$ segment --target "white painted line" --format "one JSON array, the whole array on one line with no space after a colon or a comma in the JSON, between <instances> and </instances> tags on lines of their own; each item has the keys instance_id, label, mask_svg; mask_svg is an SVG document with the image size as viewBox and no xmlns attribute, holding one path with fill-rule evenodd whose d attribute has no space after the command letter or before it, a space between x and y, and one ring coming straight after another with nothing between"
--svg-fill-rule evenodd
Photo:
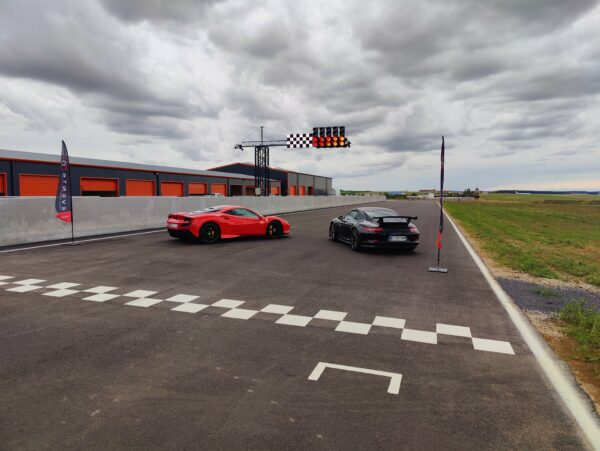
<instances>
[{"instance_id":1,"label":"white painted line","mask_svg":"<svg viewBox=\"0 0 600 451\"><path fill-rule=\"evenodd\" d=\"M7 289L6 291L17 292L22 293L36 290L39 289L44 288L46 287L35 285L23 285L21 286Z\"/></svg>"},{"instance_id":2,"label":"white painted line","mask_svg":"<svg viewBox=\"0 0 600 451\"><path fill-rule=\"evenodd\" d=\"M165 299L165 301L181 303L187 303L199 298L199 296L190 295L182 294L178 294L169 298Z\"/></svg>"},{"instance_id":3,"label":"white painted line","mask_svg":"<svg viewBox=\"0 0 600 451\"><path fill-rule=\"evenodd\" d=\"M84 290L83 291L88 293L92 293L101 294L116 290L117 288L118 287L102 286L97 286L92 288Z\"/></svg>"},{"instance_id":4,"label":"white painted line","mask_svg":"<svg viewBox=\"0 0 600 451\"><path fill-rule=\"evenodd\" d=\"M336 369L353 372L376 375L390 378L390 383L388 387L387 392L391 394L399 394L402 377L402 374L356 367L323 362L319 362L308 377L309 380L317 381L320 377L326 368Z\"/></svg>"},{"instance_id":5,"label":"white painted line","mask_svg":"<svg viewBox=\"0 0 600 451\"><path fill-rule=\"evenodd\" d=\"M408 329L404 329L402 333L401 339L404 340L424 343L433 344L437 344L437 334L434 332L416 330Z\"/></svg>"},{"instance_id":6,"label":"white painted line","mask_svg":"<svg viewBox=\"0 0 600 451\"><path fill-rule=\"evenodd\" d=\"M336 321L341 321L347 316L347 312L343 312L327 310L321 310L313 317L316 319L320 319Z\"/></svg>"},{"instance_id":7,"label":"white painted line","mask_svg":"<svg viewBox=\"0 0 600 451\"><path fill-rule=\"evenodd\" d=\"M145 298L141 298L127 303L124 305L127 305L139 307L149 307L158 303L163 302L163 300L159 299Z\"/></svg>"},{"instance_id":8,"label":"white painted line","mask_svg":"<svg viewBox=\"0 0 600 451\"><path fill-rule=\"evenodd\" d=\"M14 284L23 285L34 285L43 282L47 281L43 279L26 279L24 280L13 282Z\"/></svg>"},{"instance_id":9,"label":"white painted line","mask_svg":"<svg viewBox=\"0 0 600 451\"><path fill-rule=\"evenodd\" d=\"M367 335L372 327L372 324L345 321L341 321L335 329L335 331L342 332L358 334Z\"/></svg>"},{"instance_id":10,"label":"white painted line","mask_svg":"<svg viewBox=\"0 0 600 451\"><path fill-rule=\"evenodd\" d=\"M405 326L405 319L401 319L397 318L389 317L376 316L373 322L373 326L387 327L392 328L403 329Z\"/></svg>"},{"instance_id":11,"label":"white painted line","mask_svg":"<svg viewBox=\"0 0 600 451\"><path fill-rule=\"evenodd\" d=\"M436 323L436 332L439 334L472 338L471 332L469 327L462 326L450 325L440 323Z\"/></svg>"},{"instance_id":12,"label":"white painted line","mask_svg":"<svg viewBox=\"0 0 600 451\"><path fill-rule=\"evenodd\" d=\"M162 232L164 232L164 229L150 231L133 233L117 235L106 237L87 239L76 240L75 244L83 243L106 240L115 239L125 237L148 234ZM64 242L42 245L33 246L13 249L4 250L0 251L0 253L8 253L31 250L51 247L62 246L66 244L70 244L70 241L64 241Z\"/></svg>"},{"instance_id":13,"label":"white painted line","mask_svg":"<svg viewBox=\"0 0 600 451\"><path fill-rule=\"evenodd\" d=\"M244 309L234 308L221 315L223 317L239 319L247 320L259 312L255 310Z\"/></svg>"},{"instance_id":14,"label":"white painted line","mask_svg":"<svg viewBox=\"0 0 600 451\"><path fill-rule=\"evenodd\" d=\"M227 308L235 308L243 304L245 301L234 300L228 299L222 299L212 304L212 306L216 307Z\"/></svg>"},{"instance_id":15,"label":"white painted line","mask_svg":"<svg viewBox=\"0 0 600 451\"><path fill-rule=\"evenodd\" d=\"M46 288L63 289L67 289L72 288L81 284L77 283L72 283L62 282L64 283L59 283L52 285L47 286Z\"/></svg>"},{"instance_id":16,"label":"white painted line","mask_svg":"<svg viewBox=\"0 0 600 451\"><path fill-rule=\"evenodd\" d=\"M170 310L174 311L190 313L196 313L208 307L208 305L202 304L197 304L191 303L185 302L187 303L182 303L176 307L175 307Z\"/></svg>"},{"instance_id":17,"label":"white painted line","mask_svg":"<svg viewBox=\"0 0 600 451\"><path fill-rule=\"evenodd\" d=\"M140 290L137 290L121 295L126 297L141 298L145 298L152 295L159 293L155 291Z\"/></svg>"},{"instance_id":18,"label":"white painted line","mask_svg":"<svg viewBox=\"0 0 600 451\"><path fill-rule=\"evenodd\" d=\"M505 341L502 341L486 339L472 338L473 346L475 350L508 354L514 355L514 351L510 343Z\"/></svg>"},{"instance_id":19,"label":"white painted line","mask_svg":"<svg viewBox=\"0 0 600 451\"><path fill-rule=\"evenodd\" d=\"M525 316L504 291L464 236L451 217L444 211L446 217L453 227L465 247L477 265L529 348L537 360L540 366L571 413L583 431L593 449L600 449L600 424L588 401L582 394L579 387L573 379L573 376L564 369Z\"/></svg>"},{"instance_id":20,"label":"white painted line","mask_svg":"<svg viewBox=\"0 0 600 451\"><path fill-rule=\"evenodd\" d=\"M10 282L6 282L0 281L0 286L6 285L10 284Z\"/></svg>"},{"instance_id":21,"label":"white painted line","mask_svg":"<svg viewBox=\"0 0 600 451\"><path fill-rule=\"evenodd\" d=\"M285 314L274 323L294 326L303 327L307 326L309 322L314 318L312 317L289 314Z\"/></svg>"},{"instance_id":22,"label":"white painted line","mask_svg":"<svg viewBox=\"0 0 600 451\"><path fill-rule=\"evenodd\" d=\"M295 307L276 304L269 304L260 311L265 313L282 314L286 314L290 312Z\"/></svg>"},{"instance_id":23,"label":"white painted line","mask_svg":"<svg viewBox=\"0 0 600 451\"><path fill-rule=\"evenodd\" d=\"M0 280L5 280L12 279L15 277L13 276L0 275Z\"/></svg>"},{"instance_id":24,"label":"white painted line","mask_svg":"<svg viewBox=\"0 0 600 451\"><path fill-rule=\"evenodd\" d=\"M111 300L115 298L120 297L120 295L109 294L103 293L99 293L97 294L83 298L83 300L98 302L105 302Z\"/></svg>"},{"instance_id":25,"label":"white painted line","mask_svg":"<svg viewBox=\"0 0 600 451\"><path fill-rule=\"evenodd\" d=\"M79 290L61 289L59 290L53 291L41 294L44 296L57 297L63 297L71 295L79 292Z\"/></svg>"}]
</instances>

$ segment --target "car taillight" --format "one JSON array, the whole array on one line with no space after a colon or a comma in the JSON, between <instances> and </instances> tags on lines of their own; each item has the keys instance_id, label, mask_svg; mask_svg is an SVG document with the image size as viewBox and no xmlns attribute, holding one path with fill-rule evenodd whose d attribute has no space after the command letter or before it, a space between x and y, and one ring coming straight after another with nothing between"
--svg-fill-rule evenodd
<instances>
[{"instance_id":1,"label":"car taillight","mask_svg":"<svg viewBox=\"0 0 600 451\"><path fill-rule=\"evenodd\" d=\"M382 232L384 231L384 229L380 227L366 227L362 229L365 232L373 233Z\"/></svg>"},{"instance_id":2,"label":"car taillight","mask_svg":"<svg viewBox=\"0 0 600 451\"><path fill-rule=\"evenodd\" d=\"M419 231L417 227L413 224L409 224L409 228L410 232L415 233L419 233Z\"/></svg>"}]
</instances>

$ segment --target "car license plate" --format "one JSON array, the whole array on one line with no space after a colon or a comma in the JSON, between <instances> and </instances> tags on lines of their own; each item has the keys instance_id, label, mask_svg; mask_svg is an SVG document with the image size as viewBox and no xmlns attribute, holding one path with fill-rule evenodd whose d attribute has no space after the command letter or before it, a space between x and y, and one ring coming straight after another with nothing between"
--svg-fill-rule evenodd
<instances>
[{"instance_id":1,"label":"car license plate","mask_svg":"<svg viewBox=\"0 0 600 451\"><path fill-rule=\"evenodd\" d=\"M389 239L389 241L406 241L407 239L407 237L405 236L390 236Z\"/></svg>"},{"instance_id":2,"label":"car license plate","mask_svg":"<svg viewBox=\"0 0 600 451\"><path fill-rule=\"evenodd\" d=\"M174 229L178 228L178 224L174 223L170 223L169 222L168 227Z\"/></svg>"}]
</instances>

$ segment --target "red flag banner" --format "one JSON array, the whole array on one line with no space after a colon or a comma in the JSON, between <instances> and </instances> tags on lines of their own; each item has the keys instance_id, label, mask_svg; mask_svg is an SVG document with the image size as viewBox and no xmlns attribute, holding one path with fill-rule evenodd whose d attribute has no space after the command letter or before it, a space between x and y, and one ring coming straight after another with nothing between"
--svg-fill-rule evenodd
<instances>
[{"instance_id":1,"label":"red flag banner","mask_svg":"<svg viewBox=\"0 0 600 451\"><path fill-rule=\"evenodd\" d=\"M441 170L440 181L441 179L440 188L440 210L439 227L437 239L437 248L440 249L442 248L442 237L444 225L443 207L444 187L444 164L445 154L444 137L442 137L441 158Z\"/></svg>"}]
</instances>

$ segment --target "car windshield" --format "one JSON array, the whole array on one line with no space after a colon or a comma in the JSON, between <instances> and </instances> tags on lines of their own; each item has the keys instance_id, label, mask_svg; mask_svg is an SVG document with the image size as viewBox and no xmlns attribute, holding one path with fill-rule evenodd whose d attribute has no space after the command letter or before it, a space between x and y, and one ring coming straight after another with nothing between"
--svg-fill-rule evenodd
<instances>
[{"instance_id":1,"label":"car windshield","mask_svg":"<svg viewBox=\"0 0 600 451\"><path fill-rule=\"evenodd\" d=\"M225 207L223 206L211 206L213 207L209 207L191 212L193 214L198 214L215 212L219 211Z\"/></svg>"},{"instance_id":2,"label":"car windshield","mask_svg":"<svg viewBox=\"0 0 600 451\"><path fill-rule=\"evenodd\" d=\"M371 218L376 218L390 216L395 216L399 215L393 210L385 208L371 208L363 210L366 215Z\"/></svg>"}]
</instances>

